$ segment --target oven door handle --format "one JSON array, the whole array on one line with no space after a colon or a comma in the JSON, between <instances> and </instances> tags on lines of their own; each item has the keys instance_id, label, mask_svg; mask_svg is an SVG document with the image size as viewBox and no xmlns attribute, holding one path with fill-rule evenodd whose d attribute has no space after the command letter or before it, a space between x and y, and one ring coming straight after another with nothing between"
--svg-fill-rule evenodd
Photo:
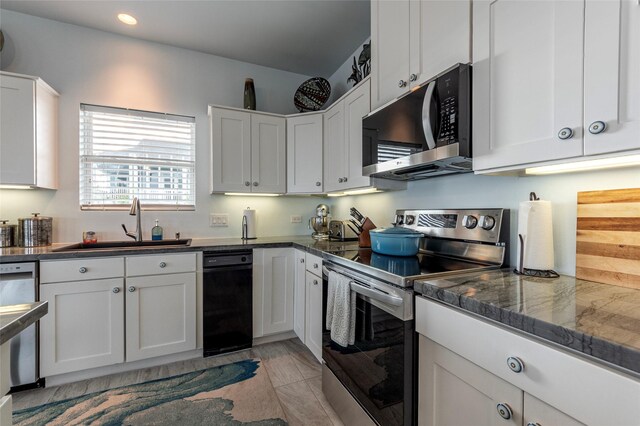
<instances>
[{"instance_id":1,"label":"oven door handle","mask_svg":"<svg viewBox=\"0 0 640 426\"><path fill-rule=\"evenodd\" d=\"M372 288L366 287L355 282L351 280L350 285L351 290L362 295L369 297L375 300L395 306L401 306L403 303L403 299L399 297L393 296L385 293L379 290Z\"/></svg>"}]
</instances>

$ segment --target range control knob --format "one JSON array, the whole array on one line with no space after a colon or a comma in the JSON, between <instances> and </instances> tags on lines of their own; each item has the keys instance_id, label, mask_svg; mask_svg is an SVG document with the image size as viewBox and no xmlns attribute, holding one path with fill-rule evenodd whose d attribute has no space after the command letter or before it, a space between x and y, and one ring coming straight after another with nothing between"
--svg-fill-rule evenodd
<instances>
[{"instance_id":1,"label":"range control knob","mask_svg":"<svg viewBox=\"0 0 640 426\"><path fill-rule=\"evenodd\" d=\"M490 230L494 228L495 224L495 218L487 215L488 216L481 216L480 219L479 224L482 229L486 230Z\"/></svg>"},{"instance_id":2,"label":"range control knob","mask_svg":"<svg viewBox=\"0 0 640 426\"><path fill-rule=\"evenodd\" d=\"M464 217L463 215L462 223L465 228L469 229L473 229L477 226L478 222L477 218L475 216L471 215L465 215Z\"/></svg>"},{"instance_id":3,"label":"range control knob","mask_svg":"<svg viewBox=\"0 0 640 426\"><path fill-rule=\"evenodd\" d=\"M406 215L405 218L405 224L410 225L414 224L415 220L415 216L411 215Z\"/></svg>"}]
</instances>

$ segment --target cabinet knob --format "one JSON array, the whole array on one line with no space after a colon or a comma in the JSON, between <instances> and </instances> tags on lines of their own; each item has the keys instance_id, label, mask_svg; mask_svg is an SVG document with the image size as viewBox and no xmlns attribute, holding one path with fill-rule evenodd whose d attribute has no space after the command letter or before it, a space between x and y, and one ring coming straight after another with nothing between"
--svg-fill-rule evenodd
<instances>
[{"instance_id":1,"label":"cabinet knob","mask_svg":"<svg viewBox=\"0 0 640 426\"><path fill-rule=\"evenodd\" d=\"M161 262L160 261L159 266L160 268L164 268L168 265L164 262L165 261Z\"/></svg>"},{"instance_id":2,"label":"cabinet knob","mask_svg":"<svg viewBox=\"0 0 640 426\"><path fill-rule=\"evenodd\" d=\"M255 187L259 186L259 184L256 180L255 182L254 180L253 185Z\"/></svg>"},{"instance_id":3,"label":"cabinet knob","mask_svg":"<svg viewBox=\"0 0 640 426\"><path fill-rule=\"evenodd\" d=\"M244 182L245 186L250 186L251 184L251 182L247 181Z\"/></svg>"},{"instance_id":4,"label":"cabinet knob","mask_svg":"<svg viewBox=\"0 0 640 426\"><path fill-rule=\"evenodd\" d=\"M313 264L314 269L318 269L319 265L316 263Z\"/></svg>"},{"instance_id":5,"label":"cabinet knob","mask_svg":"<svg viewBox=\"0 0 640 426\"><path fill-rule=\"evenodd\" d=\"M120 288L118 287L114 287L112 290L113 293L118 293L120 292Z\"/></svg>"},{"instance_id":6,"label":"cabinet knob","mask_svg":"<svg viewBox=\"0 0 640 426\"><path fill-rule=\"evenodd\" d=\"M300 263L304 263L305 262L304 258L301 258L300 261Z\"/></svg>"},{"instance_id":7,"label":"cabinet knob","mask_svg":"<svg viewBox=\"0 0 640 426\"><path fill-rule=\"evenodd\" d=\"M347 176L346 178L345 176L343 179L343 182L347 182L348 180Z\"/></svg>"},{"instance_id":8,"label":"cabinet knob","mask_svg":"<svg viewBox=\"0 0 640 426\"><path fill-rule=\"evenodd\" d=\"M416 75L418 74L412 73L409 78L410 81L412 82L416 81L418 76Z\"/></svg>"},{"instance_id":9,"label":"cabinet knob","mask_svg":"<svg viewBox=\"0 0 640 426\"><path fill-rule=\"evenodd\" d=\"M136 288L133 286L129 286L128 289L129 292L135 292Z\"/></svg>"},{"instance_id":10,"label":"cabinet knob","mask_svg":"<svg viewBox=\"0 0 640 426\"><path fill-rule=\"evenodd\" d=\"M588 129L591 134L598 134L604 132L606 128L606 123L602 121L595 121L590 125Z\"/></svg>"},{"instance_id":11,"label":"cabinet knob","mask_svg":"<svg viewBox=\"0 0 640 426\"><path fill-rule=\"evenodd\" d=\"M341 183L344 181L343 178L338 178L338 182Z\"/></svg>"},{"instance_id":12,"label":"cabinet knob","mask_svg":"<svg viewBox=\"0 0 640 426\"><path fill-rule=\"evenodd\" d=\"M402 88L406 86L407 84L408 83L404 80L399 80L398 85L398 87Z\"/></svg>"},{"instance_id":13,"label":"cabinet knob","mask_svg":"<svg viewBox=\"0 0 640 426\"><path fill-rule=\"evenodd\" d=\"M570 139L573 135L573 131L571 128L567 127L560 129L560 131L558 133L558 138L562 140Z\"/></svg>"},{"instance_id":14,"label":"cabinet knob","mask_svg":"<svg viewBox=\"0 0 640 426\"><path fill-rule=\"evenodd\" d=\"M500 403L496 405L498 413L503 419L507 420L512 418L512 411L508 404L504 403Z\"/></svg>"},{"instance_id":15,"label":"cabinet knob","mask_svg":"<svg viewBox=\"0 0 640 426\"><path fill-rule=\"evenodd\" d=\"M317 181L316 184L316 186L321 186L321 182L319 181Z\"/></svg>"},{"instance_id":16,"label":"cabinet knob","mask_svg":"<svg viewBox=\"0 0 640 426\"><path fill-rule=\"evenodd\" d=\"M314 279L313 282L314 285L318 285L318 280Z\"/></svg>"},{"instance_id":17,"label":"cabinet knob","mask_svg":"<svg viewBox=\"0 0 640 426\"><path fill-rule=\"evenodd\" d=\"M522 360L520 358L511 356L507 359L507 363L511 371L518 373L522 372L524 369L524 364Z\"/></svg>"},{"instance_id":18,"label":"cabinet knob","mask_svg":"<svg viewBox=\"0 0 640 426\"><path fill-rule=\"evenodd\" d=\"M85 267L80 267L79 269L79 273L82 273L83 274L87 272L89 270Z\"/></svg>"}]
</instances>

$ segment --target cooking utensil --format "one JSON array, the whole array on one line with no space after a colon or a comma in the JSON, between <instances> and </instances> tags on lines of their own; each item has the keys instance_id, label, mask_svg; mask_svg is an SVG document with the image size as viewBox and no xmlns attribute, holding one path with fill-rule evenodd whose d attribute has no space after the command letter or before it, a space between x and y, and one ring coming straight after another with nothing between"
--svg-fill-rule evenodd
<instances>
[{"instance_id":1,"label":"cooking utensil","mask_svg":"<svg viewBox=\"0 0 640 426\"><path fill-rule=\"evenodd\" d=\"M377 253L394 256L415 256L418 252L421 238L424 237L422 233L407 228L397 227L392 228L386 228L375 229L370 231L371 243L372 250Z\"/></svg>"},{"instance_id":2,"label":"cooking utensil","mask_svg":"<svg viewBox=\"0 0 640 426\"><path fill-rule=\"evenodd\" d=\"M355 228L349 223L347 223L347 226L358 236L359 236L361 232L356 228Z\"/></svg>"},{"instance_id":3,"label":"cooking utensil","mask_svg":"<svg viewBox=\"0 0 640 426\"><path fill-rule=\"evenodd\" d=\"M7 224L8 220L0 220L1 224L0 225L0 247L12 247L15 243L15 238L17 230L17 226L13 225Z\"/></svg>"},{"instance_id":4,"label":"cooking utensil","mask_svg":"<svg viewBox=\"0 0 640 426\"><path fill-rule=\"evenodd\" d=\"M363 227L357 221L353 219L349 219L349 223L350 221L356 228L359 232L357 233L359 234L363 231Z\"/></svg>"},{"instance_id":5,"label":"cooking utensil","mask_svg":"<svg viewBox=\"0 0 640 426\"><path fill-rule=\"evenodd\" d=\"M365 217L354 207L353 206L350 210L351 216L358 221L361 226L364 223L365 219Z\"/></svg>"},{"instance_id":6,"label":"cooking utensil","mask_svg":"<svg viewBox=\"0 0 640 426\"><path fill-rule=\"evenodd\" d=\"M39 213L32 213L32 217L28 218L18 218L18 239L17 243L19 247L28 247L47 246L52 244L52 218L39 216Z\"/></svg>"}]
</instances>

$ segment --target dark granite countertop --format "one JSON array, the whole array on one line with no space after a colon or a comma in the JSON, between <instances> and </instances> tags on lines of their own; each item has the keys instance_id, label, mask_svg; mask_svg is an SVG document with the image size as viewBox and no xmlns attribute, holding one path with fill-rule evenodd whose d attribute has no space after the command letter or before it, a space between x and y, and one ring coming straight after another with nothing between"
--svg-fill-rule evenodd
<instances>
[{"instance_id":1,"label":"dark granite countertop","mask_svg":"<svg viewBox=\"0 0 640 426\"><path fill-rule=\"evenodd\" d=\"M515 274L509 270L498 270L455 277L421 281L414 286L415 291L425 296L479 315L568 348L635 373L640 373L640 290L592 282L565 276L555 279L524 277Z\"/></svg>"},{"instance_id":2,"label":"dark granite countertop","mask_svg":"<svg viewBox=\"0 0 640 426\"><path fill-rule=\"evenodd\" d=\"M48 301L37 302L13 305L0 306L0 345L5 343L45 315L48 311Z\"/></svg>"},{"instance_id":3,"label":"dark granite countertop","mask_svg":"<svg viewBox=\"0 0 640 426\"><path fill-rule=\"evenodd\" d=\"M54 252L53 250L74 243L57 243L50 246L29 248L13 247L0 249L0 263L21 262L41 260L68 259L90 257L116 256L146 254L173 253L201 251L224 251L240 249L268 248L281 247L295 247L312 253L321 256L324 252L339 251L349 248L357 247L357 241L344 242L330 241L318 241L308 236L301 236L266 237L250 240L243 240L239 238L218 238L192 239L190 246L170 246L126 248L91 250L87 249L61 252Z\"/></svg>"}]
</instances>

